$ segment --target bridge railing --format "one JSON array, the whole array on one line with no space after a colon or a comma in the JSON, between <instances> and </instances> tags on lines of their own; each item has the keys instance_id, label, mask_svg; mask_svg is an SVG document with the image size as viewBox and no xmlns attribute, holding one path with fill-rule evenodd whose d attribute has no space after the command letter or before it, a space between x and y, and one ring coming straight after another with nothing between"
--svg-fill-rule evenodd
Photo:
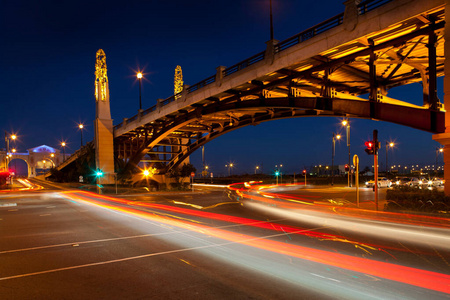
<instances>
[{"instance_id":1,"label":"bridge railing","mask_svg":"<svg viewBox=\"0 0 450 300\"><path fill-rule=\"evenodd\" d=\"M223 76L225 77L237 72L254 64L265 59L265 51L257 54L251 57L232 66L227 68L223 71Z\"/></svg>"},{"instance_id":2,"label":"bridge railing","mask_svg":"<svg viewBox=\"0 0 450 300\"><path fill-rule=\"evenodd\" d=\"M285 50L293 46L305 41L322 33L337 26L343 23L344 12L338 15L327 20L304 31L303 31L296 35L275 45L275 52L280 52Z\"/></svg>"},{"instance_id":3,"label":"bridge railing","mask_svg":"<svg viewBox=\"0 0 450 300\"><path fill-rule=\"evenodd\" d=\"M360 15L364 14L385 4L394 0L365 0L367 1L362 1L358 6L358 11Z\"/></svg>"},{"instance_id":4,"label":"bridge railing","mask_svg":"<svg viewBox=\"0 0 450 300\"><path fill-rule=\"evenodd\" d=\"M281 52L289 48L305 41L329 30L343 24L344 13L341 13L302 32L275 45L275 53ZM232 66L225 69L222 74L225 77L235 73L265 59L265 50ZM394 0L366 0L357 5L359 15L364 14L381 6ZM187 88L187 92L191 93L200 89L216 81L216 74L209 77ZM135 115L126 121L114 126L114 130L120 128L124 125L129 123L137 119L139 115ZM174 95L160 102L160 106L164 106L176 100L179 97ZM143 116L157 109L156 105L144 110L142 114Z\"/></svg>"},{"instance_id":5,"label":"bridge railing","mask_svg":"<svg viewBox=\"0 0 450 300\"><path fill-rule=\"evenodd\" d=\"M195 91L210 84L215 82L215 75L212 75L206 79L199 82L193 85L188 87L187 89L188 93L194 92Z\"/></svg>"}]
</instances>

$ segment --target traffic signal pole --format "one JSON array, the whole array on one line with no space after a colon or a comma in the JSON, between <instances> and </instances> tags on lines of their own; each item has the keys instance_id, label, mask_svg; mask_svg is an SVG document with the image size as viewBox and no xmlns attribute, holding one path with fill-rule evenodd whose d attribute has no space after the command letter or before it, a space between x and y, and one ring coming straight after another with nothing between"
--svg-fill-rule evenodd
<instances>
[{"instance_id":1,"label":"traffic signal pole","mask_svg":"<svg viewBox=\"0 0 450 300\"><path fill-rule=\"evenodd\" d=\"M378 136L378 131L376 130L373 131L374 152L374 183L375 201L376 211L378 211L378 152L379 144L377 134Z\"/></svg>"}]
</instances>

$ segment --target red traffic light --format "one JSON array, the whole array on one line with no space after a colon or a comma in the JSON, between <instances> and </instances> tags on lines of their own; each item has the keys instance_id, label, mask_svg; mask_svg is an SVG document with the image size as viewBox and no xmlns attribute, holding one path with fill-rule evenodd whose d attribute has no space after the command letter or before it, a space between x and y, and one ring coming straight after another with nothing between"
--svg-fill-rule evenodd
<instances>
[{"instance_id":1,"label":"red traffic light","mask_svg":"<svg viewBox=\"0 0 450 300\"><path fill-rule=\"evenodd\" d=\"M372 155L374 154L375 150L375 143L372 141L369 141L365 142L366 149L365 150L367 154Z\"/></svg>"},{"instance_id":2,"label":"red traffic light","mask_svg":"<svg viewBox=\"0 0 450 300\"><path fill-rule=\"evenodd\" d=\"M303 170L302 174L303 172L303 175L306 175L307 171L305 170Z\"/></svg>"},{"instance_id":3,"label":"red traffic light","mask_svg":"<svg viewBox=\"0 0 450 300\"><path fill-rule=\"evenodd\" d=\"M346 172L350 171L348 170L350 169L348 164L347 163L344 167Z\"/></svg>"}]
</instances>

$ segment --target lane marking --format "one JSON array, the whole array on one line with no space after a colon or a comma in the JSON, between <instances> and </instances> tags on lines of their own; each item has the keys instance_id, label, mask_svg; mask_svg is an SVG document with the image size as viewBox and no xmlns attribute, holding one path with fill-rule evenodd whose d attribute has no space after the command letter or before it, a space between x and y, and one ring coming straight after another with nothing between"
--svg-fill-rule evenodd
<instances>
[{"instance_id":1,"label":"lane marking","mask_svg":"<svg viewBox=\"0 0 450 300\"><path fill-rule=\"evenodd\" d=\"M81 245L88 244L116 241L131 239L139 238L163 236L164 235L191 233L191 230L175 230L171 227L167 226L162 226L166 224L157 224L156 226L173 230L170 232L155 233L147 234L130 236L113 238L102 239L86 241L71 242L51 245L31 247L27 248L0 251L0 255L10 253L22 252L45 249L63 247L68 246L77 247ZM214 229L222 229L234 227L242 226L242 224L231 224L233 225L228 225L216 227L211 227ZM329 229L325 226L311 229L311 230ZM258 222L255 222L255 224L261 223L265 223L268 221L262 221ZM302 229L304 230L299 230L299 232L307 231L310 229ZM151 223L151 222L144 220L147 222ZM285 233L281 234L284 235Z\"/></svg>"},{"instance_id":2,"label":"lane marking","mask_svg":"<svg viewBox=\"0 0 450 300\"><path fill-rule=\"evenodd\" d=\"M3 204L0 204L0 207L6 207L17 206L17 203L7 203Z\"/></svg>"},{"instance_id":3,"label":"lane marking","mask_svg":"<svg viewBox=\"0 0 450 300\"><path fill-rule=\"evenodd\" d=\"M282 233L263 237L254 237L238 241L232 241L201 246L171 250L129 257L122 258L120 259L110 260L93 263L78 265L67 267L62 268L58 268L36 272L22 274L4 277L0 277L0 281L15 279L33 276L46 274L89 267L97 266L115 263L128 261L156 256L191 251L195 250L213 248L236 244L240 244L257 240L263 240L269 238L276 237L285 235Z\"/></svg>"}]
</instances>

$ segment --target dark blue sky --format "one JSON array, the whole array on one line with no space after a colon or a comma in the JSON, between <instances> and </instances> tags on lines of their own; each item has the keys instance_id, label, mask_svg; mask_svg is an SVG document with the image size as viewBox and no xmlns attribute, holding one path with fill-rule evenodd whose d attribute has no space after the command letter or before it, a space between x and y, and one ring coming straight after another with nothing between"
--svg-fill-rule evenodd
<instances>
[{"instance_id":1,"label":"dark blue sky","mask_svg":"<svg viewBox=\"0 0 450 300\"><path fill-rule=\"evenodd\" d=\"M0 129L17 132L20 138L18 144L19 152L43 144L58 148L61 140L66 140L68 144L67 152L73 152L80 147L80 133L77 129L77 123L82 122L87 126L82 138L86 141L93 139L93 121L95 116L94 79L95 52L100 48L106 52L111 100L111 110L115 125L138 112L138 87L135 77L135 70L144 69L146 79L143 83L142 98L144 108L154 105L157 98L166 98L173 94L173 79L175 66L181 65L185 84L194 84L214 74L217 65L230 66L265 49L265 43L269 38L269 0L193 1L12 1L2 1L0 16L0 97L2 107L0 111ZM295 172L315 164L331 164L331 137L333 131L344 133L338 118L298 118L280 121L274 121L237 130L214 140L205 146L206 160L216 174L225 173L225 164L231 161L236 164L235 173L253 172L255 164L263 164L266 173L277 164L283 164L286 171ZM389 153L389 164L433 164L435 160L435 147L440 145L431 139L432 134L389 123L351 119L352 154L359 154L363 166L371 164L371 158L364 153L364 141L371 138L373 129L378 129L380 141L396 140L396 148ZM329 0L315 1L273 0L275 39L282 40L344 11L343 1ZM416 85L392 89L388 96L419 104L422 100L421 87ZM336 145L335 164L345 164L349 158L345 140ZM201 165L201 151L192 155L191 161L200 169ZM443 99L441 78L438 87L439 99ZM385 150L379 153L384 165Z\"/></svg>"}]
</instances>

